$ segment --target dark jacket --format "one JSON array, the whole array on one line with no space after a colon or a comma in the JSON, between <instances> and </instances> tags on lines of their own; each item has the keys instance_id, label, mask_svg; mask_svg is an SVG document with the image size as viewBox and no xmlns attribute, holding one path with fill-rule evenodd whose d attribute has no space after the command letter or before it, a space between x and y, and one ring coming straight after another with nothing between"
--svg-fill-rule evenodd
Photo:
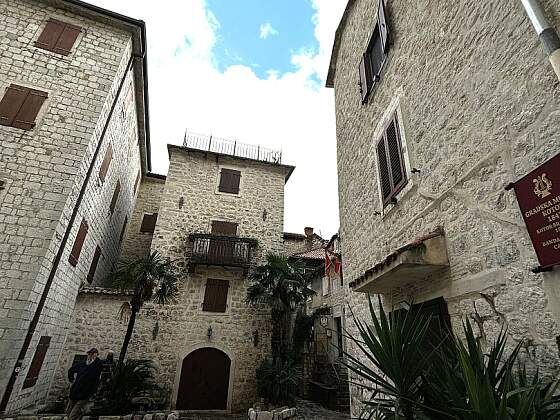
<instances>
[{"instance_id":1,"label":"dark jacket","mask_svg":"<svg viewBox=\"0 0 560 420\"><path fill-rule=\"evenodd\" d=\"M85 361L77 363L68 370L68 377L71 383L73 381L70 391L69 398L75 401L89 399L96 391L99 384L99 379L103 366L103 362L97 357L93 362L87 365Z\"/></svg>"}]
</instances>

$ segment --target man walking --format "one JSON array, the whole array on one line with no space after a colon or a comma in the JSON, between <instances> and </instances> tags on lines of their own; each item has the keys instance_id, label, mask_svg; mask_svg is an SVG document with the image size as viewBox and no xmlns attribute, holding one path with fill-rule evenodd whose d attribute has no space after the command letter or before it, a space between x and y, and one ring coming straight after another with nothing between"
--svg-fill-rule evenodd
<instances>
[{"instance_id":1,"label":"man walking","mask_svg":"<svg viewBox=\"0 0 560 420\"><path fill-rule=\"evenodd\" d=\"M66 411L68 418L67 420L77 420L81 418L86 404L88 403L89 399L96 391L99 384L100 375L103 367L103 363L98 357L98 350L92 347L87 353L87 359L76 364L71 367L68 372L68 378L71 384L69 399Z\"/></svg>"}]
</instances>

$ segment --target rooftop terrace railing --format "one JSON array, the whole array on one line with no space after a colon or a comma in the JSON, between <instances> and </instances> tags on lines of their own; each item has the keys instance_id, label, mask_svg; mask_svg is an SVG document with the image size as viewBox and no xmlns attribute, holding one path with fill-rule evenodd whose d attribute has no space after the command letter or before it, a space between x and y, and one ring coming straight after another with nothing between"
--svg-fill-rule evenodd
<instances>
[{"instance_id":1,"label":"rooftop terrace railing","mask_svg":"<svg viewBox=\"0 0 560 420\"><path fill-rule=\"evenodd\" d=\"M183 146L189 148L229 155L237 157L250 159L273 163L281 164L282 152L257 145L253 145L209 135L196 133L187 131L184 138Z\"/></svg>"}]
</instances>

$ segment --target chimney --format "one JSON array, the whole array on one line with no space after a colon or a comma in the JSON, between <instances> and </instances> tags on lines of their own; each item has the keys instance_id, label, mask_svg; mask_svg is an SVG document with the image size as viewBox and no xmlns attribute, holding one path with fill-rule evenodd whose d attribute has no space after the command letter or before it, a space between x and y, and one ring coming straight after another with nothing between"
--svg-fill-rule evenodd
<instances>
[{"instance_id":1,"label":"chimney","mask_svg":"<svg viewBox=\"0 0 560 420\"><path fill-rule=\"evenodd\" d=\"M309 238L313 236L314 229L311 227L306 227L305 226L304 231L305 236Z\"/></svg>"}]
</instances>

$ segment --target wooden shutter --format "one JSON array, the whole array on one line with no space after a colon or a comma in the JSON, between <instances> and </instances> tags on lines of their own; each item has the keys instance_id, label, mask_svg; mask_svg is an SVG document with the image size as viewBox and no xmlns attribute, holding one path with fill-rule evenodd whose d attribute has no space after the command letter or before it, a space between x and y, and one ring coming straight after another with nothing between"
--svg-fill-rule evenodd
<instances>
[{"instance_id":1,"label":"wooden shutter","mask_svg":"<svg viewBox=\"0 0 560 420\"><path fill-rule=\"evenodd\" d=\"M368 93L367 72L366 66L367 60L367 55L363 53L359 66L359 82L360 92L362 104L366 102L367 97Z\"/></svg>"},{"instance_id":2,"label":"wooden shutter","mask_svg":"<svg viewBox=\"0 0 560 420\"><path fill-rule=\"evenodd\" d=\"M221 172L219 190L221 192L231 193L234 194L238 194L239 192L240 177L241 175L240 171L222 168Z\"/></svg>"},{"instance_id":3,"label":"wooden shutter","mask_svg":"<svg viewBox=\"0 0 560 420\"><path fill-rule=\"evenodd\" d=\"M389 166L386 153L385 136L382 136L377 146L377 150L379 171L380 181L382 194L384 205L391 194L391 184L389 174Z\"/></svg>"},{"instance_id":4,"label":"wooden shutter","mask_svg":"<svg viewBox=\"0 0 560 420\"><path fill-rule=\"evenodd\" d=\"M99 171L99 177L102 182L104 182L110 166L110 164L112 160L113 154L112 145L110 142L109 145L107 149Z\"/></svg>"},{"instance_id":5,"label":"wooden shutter","mask_svg":"<svg viewBox=\"0 0 560 420\"><path fill-rule=\"evenodd\" d=\"M384 205L388 204L403 188L407 181L401 144L400 134L397 119L395 115L385 130L382 137L377 146L377 150L379 166L379 172L383 201Z\"/></svg>"},{"instance_id":6,"label":"wooden shutter","mask_svg":"<svg viewBox=\"0 0 560 420\"><path fill-rule=\"evenodd\" d=\"M44 49L52 51L54 48L64 29L65 25L63 22L53 19L49 19L47 22L45 27L35 42L35 46Z\"/></svg>"},{"instance_id":7,"label":"wooden shutter","mask_svg":"<svg viewBox=\"0 0 560 420\"><path fill-rule=\"evenodd\" d=\"M81 31L81 28L67 23L66 22L65 27L60 36L54 48L54 52L64 55L69 55L74 44Z\"/></svg>"},{"instance_id":8,"label":"wooden shutter","mask_svg":"<svg viewBox=\"0 0 560 420\"><path fill-rule=\"evenodd\" d=\"M134 186L134 192L136 195L136 193L139 183L141 175L140 171L138 171L135 181Z\"/></svg>"},{"instance_id":9,"label":"wooden shutter","mask_svg":"<svg viewBox=\"0 0 560 420\"><path fill-rule=\"evenodd\" d=\"M116 207L117 201L121 190L121 186L120 181L117 181L110 205L109 209L111 214L113 214Z\"/></svg>"},{"instance_id":10,"label":"wooden shutter","mask_svg":"<svg viewBox=\"0 0 560 420\"><path fill-rule=\"evenodd\" d=\"M225 312L227 305L227 297L229 285L229 282L225 280L211 279L207 279L204 299L203 306L203 311L216 312Z\"/></svg>"},{"instance_id":11,"label":"wooden shutter","mask_svg":"<svg viewBox=\"0 0 560 420\"><path fill-rule=\"evenodd\" d=\"M24 102L30 89L12 84L7 87L5 93L0 102L0 124L4 125L11 126L16 116Z\"/></svg>"},{"instance_id":12,"label":"wooden shutter","mask_svg":"<svg viewBox=\"0 0 560 420\"><path fill-rule=\"evenodd\" d=\"M378 17L379 32L380 34L383 51L385 54L388 50L389 40L388 38L389 34L387 20L386 9L384 4L384 0L379 0Z\"/></svg>"},{"instance_id":13,"label":"wooden shutter","mask_svg":"<svg viewBox=\"0 0 560 420\"><path fill-rule=\"evenodd\" d=\"M121 231L119 239L119 242L122 242L126 229L128 221L128 217L126 215L125 217Z\"/></svg>"},{"instance_id":14,"label":"wooden shutter","mask_svg":"<svg viewBox=\"0 0 560 420\"><path fill-rule=\"evenodd\" d=\"M158 213L153 213L155 214L144 214L141 226L140 232L145 233L154 233L158 215Z\"/></svg>"},{"instance_id":15,"label":"wooden shutter","mask_svg":"<svg viewBox=\"0 0 560 420\"><path fill-rule=\"evenodd\" d=\"M48 96L48 93L32 89L29 89L29 92L23 104L19 110L12 124L13 127L22 129L29 130L35 127L35 121L41 107Z\"/></svg>"},{"instance_id":16,"label":"wooden shutter","mask_svg":"<svg viewBox=\"0 0 560 420\"><path fill-rule=\"evenodd\" d=\"M393 190L397 190L405 180L405 176L402 154L401 143L396 118L394 118L386 129L386 133L390 166L391 178Z\"/></svg>"},{"instance_id":17,"label":"wooden shutter","mask_svg":"<svg viewBox=\"0 0 560 420\"><path fill-rule=\"evenodd\" d=\"M39 341L25 379L23 385L23 389L29 388L35 385L38 379L39 374L43 365L45 357L51 341L51 337L47 336L42 336Z\"/></svg>"},{"instance_id":18,"label":"wooden shutter","mask_svg":"<svg viewBox=\"0 0 560 420\"><path fill-rule=\"evenodd\" d=\"M219 221L212 221L212 225L211 232L213 234L219 235L223 235L236 236L237 232L238 224L234 223Z\"/></svg>"},{"instance_id":19,"label":"wooden shutter","mask_svg":"<svg viewBox=\"0 0 560 420\"><path fill-rule=\"evenodd\" d=\"M87 277L87 279L88 283L92 283L101 254L101 250L99 246L97 244L94 254L89 270Z\"/></svg>"},{"instance_id":20,"label":"wooden shutter","mask_svg":"<svg viewBox=\"0 0 560 420\"><path fill-rule=\"evenodd\" d=\"M28 88L22 86L11 84L7 89L0 103L0 124L22 129L27 130L34 128L36 118L41 107L49 95L45 92Z\"/></svg>"},{"instance_id":21,"label":"wooden shutter","mask_svg":"<svg viewBox=\"0 0 560 420\"><path fill-rule=\"evenodd\" d=\"M54 19L49 19L47 22L45 27L35 43L36 47L64 55L69 55L74 44L81 31L80 27Z\"/></svg>"},{"instance_id":22,"label":"wooden shutter","mask_svg":"<svg viewBox=\"0 0 560 420\"><path fill-rule=\"evenodd\" d=\"M89 229L87 221L84 218L82 221L74 242L73 247L70 254L69 259L70 264L75 267L77 265L82 248Z\"/></svg>"}]
</instances>

